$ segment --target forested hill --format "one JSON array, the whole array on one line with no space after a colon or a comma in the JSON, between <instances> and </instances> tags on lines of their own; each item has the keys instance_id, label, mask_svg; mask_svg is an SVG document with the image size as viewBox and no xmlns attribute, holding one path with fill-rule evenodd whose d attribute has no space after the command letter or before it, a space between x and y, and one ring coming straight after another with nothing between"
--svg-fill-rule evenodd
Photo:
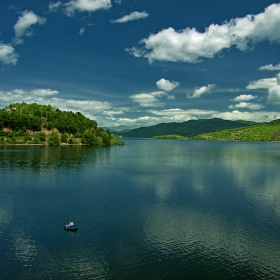
<instances>
[{"instance_id":1,"label":"forested hill","mask_svg":"<svg viewBox=\"0 0 280 280\"><path fill-rule=\"evenodd\" d=\"M62 142L70 144L108 145L112 144L114 139L109 130L105 130L99 127L96 121L88 119L79 112L74 113L70 111L62 111L49 105L42 105L35 103L31 104L23 103L14 103L0 110L0 144L6 143L11 144L50 144L57 145Z\"/></svg>"},{"instance_id":2,"label":"forested hill","mask_svg":"<svg viewBox=\"0 0 280 280\"><path fill-rule=\"evenodd\" d=\"M213 140L236 141L280 141L280 119L269 122L257 124L249 127L238 128L232 129L223 130L215 132L205 133L193 137L190 139L199 140Z\"/></svg>"},{"instance_id":3,"label":"forested hill","mask_svg":"<svg viewBox=\"0 0 280 280\"><path fill-rule=\"evenodd\" d=\"M155 125L147 127L143 127L127 131L115 132L123 137L142 138L151 138L156 136L169 135L178 135L187 137L191 137L199 134L227 129L242 127L247 127L256 123L251 122L241 121L233 121L225 120L218 118L214 118L210 119L190 120L185 122L179 123L174 122L170 123L162 123Z\"/></svg>"},{"instance_id":4,"label":"forested hill","mask_svg":"<svg viewBox=\"0 0 280 280\"><path fill-rule=\"evenodd\" d=\"M55 128L62 133L74 134L78 132L85 132L87 129L92 128L96 129L97 125L96 121L87 118L77 111L77 113L62 111L53 107L49 105L40 105L36 103L31 104L23 103L15 103L17 104L12 104L6 107L0 111L0 128L7 127L14 131L18 131L22 129L27 129L31 131L41 131L42 127L48 130Z\"/></svg>"}]
</instances>

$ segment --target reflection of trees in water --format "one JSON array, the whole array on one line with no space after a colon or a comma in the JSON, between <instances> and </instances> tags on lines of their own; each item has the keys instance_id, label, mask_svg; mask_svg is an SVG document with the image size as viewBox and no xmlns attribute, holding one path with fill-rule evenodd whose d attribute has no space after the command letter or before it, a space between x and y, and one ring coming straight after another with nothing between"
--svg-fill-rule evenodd
<instances>
[{"instance_id":1,"label":"reflection of trees in water","mask_svg":"<svg viewBox=\"0 0 280 280\"><path fill-rule=\"evenodd\" d=\"M56 147L44 146L9 146L0 148L0 168L4 170L31 170L34 172L39 172L52 169L79 169L84 164L95 165L97 160L109 159L110 147L75 146L60 146Z\"/></svg>"}]
</instances>

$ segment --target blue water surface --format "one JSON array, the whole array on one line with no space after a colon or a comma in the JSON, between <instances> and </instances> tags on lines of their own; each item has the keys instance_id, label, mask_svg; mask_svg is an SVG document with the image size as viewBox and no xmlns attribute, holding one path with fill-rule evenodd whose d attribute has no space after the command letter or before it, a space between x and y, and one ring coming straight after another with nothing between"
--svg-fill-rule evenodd
<instances>
[{"instance_id":1,"label":"blue water surface","mask_svg":"<svg viewBox=\"0 0 280 280\"><path fill-rule=\"evenodd\" d=\"M77 279L223 279L280 279L280 143L183 141L177 140L154 140L150 139L134 140L127 139L125 146L100 147L80 146L0 146L0 279ZM78 232L66 232L63 227L70 218L79 226Z\"/></svg>"}]
</instances>

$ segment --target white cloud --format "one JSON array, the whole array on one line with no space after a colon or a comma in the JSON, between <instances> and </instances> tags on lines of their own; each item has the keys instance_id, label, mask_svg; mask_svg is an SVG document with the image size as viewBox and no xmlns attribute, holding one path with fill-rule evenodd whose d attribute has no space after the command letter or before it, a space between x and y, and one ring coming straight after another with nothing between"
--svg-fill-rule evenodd
<instances>
[{"instance_id":1,"label":"white cloud","mask_svg":"<svg viewBox=\"0 0 280 280\"><path fill-rule=\"evenodd\" d=\"M116 20L112 20L111 23L124 23L130 21L132 21L145 18L149 16L149 14L148 13L144 11L145 12L140 12L134 11L136 12L133 12L128 15L123 16L123 17Z\"/></svg>"},{"instance_id":2,"label":"white cloud","mask_svg":"<svg viewBox=\"0 0 280 280\"><path fill-rule=\"evenodd\" d=\"M258 122L268 122L280 118L280 113L278 112L268 112L264 111L250 112L241 112L237 110L233 110L232 112L221 112L213 114L212 117L223 118L221 119L232 120L242 120Z\"/></svg>"},{"instance_id":3,"label":"white cloud","mask_svg":"<svg viewBox=\"0 0 280 280\"><path fill-rule=\"evenodd\" d=\"M193 63L199 62L201 58L212 58L223 50L236 46L240 51L244 51L254 44L261 41L267 40L271 42L279 42L280 38L280 4L272 4L266 8L264 12L256 15L248 15L242 18L236 18L224 23L220 25L216 24L212 24L206 28L204 33L199 32L194 28L187 28L181 31L175 31L172 27L162 30L156 34L152 34L147 38L141 40L140 43L145 45L141 48L137 48L125 49L131 54L137 57L146 57L151 63L153 60L166 61L171 61L175 62L180 61Z\"/></svg>"},{"instance_id":4,"label":"white cloud","mask_svg":"<svg viewBox=\"0 0 280 280\"><path fill-rule=\"evenodd\" d=\"M82 35L84 34L85 30L85 28L81 28L79 31L79 34Z\"/></svg>"},{"instance_id":5,"label":"white cloud","mask_svg":"<svg viewBox=\"0 0 280 280\"><path fill-rule=\"evenodd\" d=\"M210 110L206 110L192 109L184 110L179 108L175 108L173 109L155 110L150 110L149 112L155 115L166 116L175 116L186 117L190 119L196 118L199 116L210 116L218 111Z\"/></svg>"},{"instance_id":6,"label":"white cloud","mask_svg":"<svg viewBox=\"0 0 280 280\"><path fill-rule=\"evenodd\" d=\"M107 121L109 122L107 126L110 126L117 127L122 125L130 127L141 127L153 125L158 124L161 120L160 118L152 116L142 116L144 117L134 118L136 119L128 118L124 118L114 119L113 121L109 120Z\"/></svg>"},{"instance_id":7,"label":"white cloud","mask_svg":"<svg viewBox=\"0 0 280 280\"><path fill-rule=\"evenodd\" d=\"M179 86L180 83L178 82L173 81L171 82L168 80L166 80L162 78L161 80L160 78L160 80L156 82L156 84L158 88L163 90L166 91L170 91L174 89Z\"/></svg>"},{"instance_id":8,"label":"white cloud","mask_svg":"<svg viewBox=\"0 0 280 280\"><path fill-rule=\"evenodd\" d=\"M15 96L22 95L21 99L22 98L24 98L30 96L46 97L54 95L58 95L60 93L56 90L46 89L36 89L29 91L25 91L21 89L15 89L10 92L6 93L11 96Z\"/></svg>"},{"instance_id":9,"label":"white cloud","mask_svg":"<svg viewBox=\"0 0 280 280\"><path fill-rule=\"evenodd\" d=\"M30 36L32 35L32 31L30 29L31 26L35 24L45 24L46 20L47 19L38 16L31 11L24 11L21 16L18 20L16 24L14 25L15 35L14 43L17 44L22 43L22 41L21 37L24 36Z\"/></svg>"},{"instance_id":10,"label":"white cloud","mask_svg":"<svg viewBox=\"0 0 280 280\"><path fill-rule=\"evenodd\" d=\"M254 103L242 102L237 103L239 104L231 105L229 107L230 109L239 108L254 110L258 110L259 109L264 108L264 106L259 104Z\"/></svg>"},{"instance_id":11,"label":"white cloud","mask_svg":"<svg viewBox=\"0 0 280 280\"><path fill-rule=\"evenodd\" d=\"M53 3L51 2L48 7L49 7L49 11L51 12L55 12L56 11L63 6L63 3L61 1L57 1L59 2Z\"/></svg>"},{"instance_id":12,"label":"white cloud","mask_svg":"<svg viewBox=\"0 0 280 280\"><path fill-rule=\"evenodd\" d=\"M111 105L107 102L103 102L92 100L86 100L60 99L54 98L54 100L57 105L57 107L61 108L65 108L65 110L69 110L70 109L84 112L84 114L102 113L106 110L110 109Z\"/></svg>"},{"instance_id":13,"label":"white cloud","mask_svg":"<svg viewBox=\"0 0 280 280\"><path fill-rule=\"evenodd\" d=\"M276 71L280 70L280 63L274 66L271 64L263 66L260 67L259 70L275 71Z\"/></svg>"},{"instance_id":14,"label":"white cloud","mask_svg":"<svg viewBox=\"0 0 280 280\"><path fill-rule=\"evenodd\" d=\"M130 48L125 48L125 51L132 55L133 55L138 58L142 57L145 53L142 49L134 47Z\"/></svg>"},{"instance_id":15,"label":"white cloud","mask_svg":"<svg viewBox=\"0 0 280 280\"><path fill-rule=\"evenodd\" d=\"M257 81L250 82L248 86L245 88L250 89L268 89L268 94L267 99L268 97L268 102L271 103L280 104L280 74L279 72L275 78L271 78L261 79Z\"/></svg>"},{"instance_id":16,"label":"white cloud","mask_svg":"<svg viewBox=\"0 0 280 280\"><path fill-rule=\"evenodd\" d=\"M230 88L225 90L228 92L239 92L242 90L238 88ZM224 91L223 89L222 91Z\"/></svg>"},{"instance_id":17,"label":"white cloud","mask_svg":"<svg viewBox=\"0 0 280 280\"><path fill-rule=\"evenodd\" d=\"M249 85L245 88L250 89L267 89L271 88L275 86L277 86L277 78L265 78L267 79L262 79L255 81L249 82Z\"/></svg>"},{"instance_id":18,"label":"white cloud","mask_svg":"<svg viewBox=\"0 0 280 280\"><path fill-rule=\"evenodd\" d=\"M115 0L114 2L117 4L121 4L122 2L122 0Z\"/></svg>"},{"instance_id":19,"label":"white cloud","mask_svg":"<svg viewBox=\"0 0 280 280\"><path fill-rule=\"evenodd\" d=\"M145 107L160 107L164 105L164 104L159 101L159 98L165 95L167 95L165 92L161 91L157 91L155 92L147 93L143 93L132 95L130 97L133 101L139 103L140 106Z\"/></svg>"},{"instance_id":20,"label":"white cloud","mask_svg":"<svg viewBox=\"0 0 280 280\"><path fill-rule=\"evenodd\" d=\"M12 46L3 44L0 43L0 61L4 64L11 64L15 65L17 63L19 55L15 53L15 49Z\"/></svg>"},{"instance_id":21,"label":"white cloud","mask_svg":"<svg viewBox=\"0 0 280 280\"><path fill-rule=\"evenodd\" d=\"M20 95L26 93L22 90L20 89L16 89L12 91L12 92L13 93L9 92L10 95L14 93L15 94L19 94Z\"/></svg>"},{"instance_id":22,"label":"white cloud","mask_svg":"<svg viewBox=\"0 0 280 280\"><path fill-rule=\"evenodd\" d=\"M278 86L270 88L268 91L268 101L269 103L273 103L280 104L280 87L278 84Z\"/></svg>"},{"instance_id":23,"label":"white cloud","mask_svg":"<svg viewBox=\"0 0 280 280\"><path fill-rule=\"evenodd\" d=\"M56 90L46 89L35 89L30 92L30 93L37 96L50 96L59 94L60 93Z\"/></svg>"},{"instance_id":24,"label":"white cloud","mask_svg":"<svg viewBox=\"0 0 280 280\"><path fill-rule=\"evenodd\" d=\"M111 0L72 0L65 4L65 12L67 15L68 16L74 16L76 11L81 12L93 12L102 9L109 9L112 7L111 2Z\"/></svg>"},{"instance_id":25,"label":"white cloud","mask_svg":"<svg viewBox=\"0 0 280 280\"><path fill-rule=\"evenodd\" d=\"M119 110L107 110L106 109L105 114L111 116L117 115L121 115L125 113L125 110L121 109Z\"/></svg>"},{"instance_id":26,"label":"white cloud","mask_svg":"<svg viewBox=\"0 0 280 280\"><path fill-rule=\"evenodd\" d=\"M232 101L237 102L242 102L252 100L257 98L257 96L254 96L250 94L243 94L241 95L240 95L234 98Z\"/></svg>"},{"instance_id":27,"label":"white cloud","mask_svg":"<svg viewBox=\"0 0 280 280\"><path fill-rule=\"evenodd\" d=\"M176 99L174 95L168 95L167 98L169 100L175 100Z\"/></svg>"},{"instance_id":28,"label":"white cloud","mask_svg":"<svg viewBox=\"0 0 280 280\"><path fill-rule=\"evenodd\" d=\"M212 89L217 85L213 84L208 84L210 85L200 87L200 88L195 89L193 93L191 94L187 94L187 97L190 98L200 98L201 96L202 95L206 93L210 93L211 89Z\"/></svg>"}]
</instances>

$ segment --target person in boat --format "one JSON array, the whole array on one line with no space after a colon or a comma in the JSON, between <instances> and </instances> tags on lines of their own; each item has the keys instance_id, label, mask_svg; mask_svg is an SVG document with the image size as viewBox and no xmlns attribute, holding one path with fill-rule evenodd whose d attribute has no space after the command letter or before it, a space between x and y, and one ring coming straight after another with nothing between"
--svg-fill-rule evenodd
<instances>
[{"instance_id":1,"label":"person in boat","mask_svg":"<svg viewBox=\"0 0 280 280\"><path fill-rule=\"evenodd\" d=\"M66 224L65 226L66 228L71 227L75 226L74 225L73 221L71 220L69 220L69 224Z\"/></svg>"}]
</instances>

